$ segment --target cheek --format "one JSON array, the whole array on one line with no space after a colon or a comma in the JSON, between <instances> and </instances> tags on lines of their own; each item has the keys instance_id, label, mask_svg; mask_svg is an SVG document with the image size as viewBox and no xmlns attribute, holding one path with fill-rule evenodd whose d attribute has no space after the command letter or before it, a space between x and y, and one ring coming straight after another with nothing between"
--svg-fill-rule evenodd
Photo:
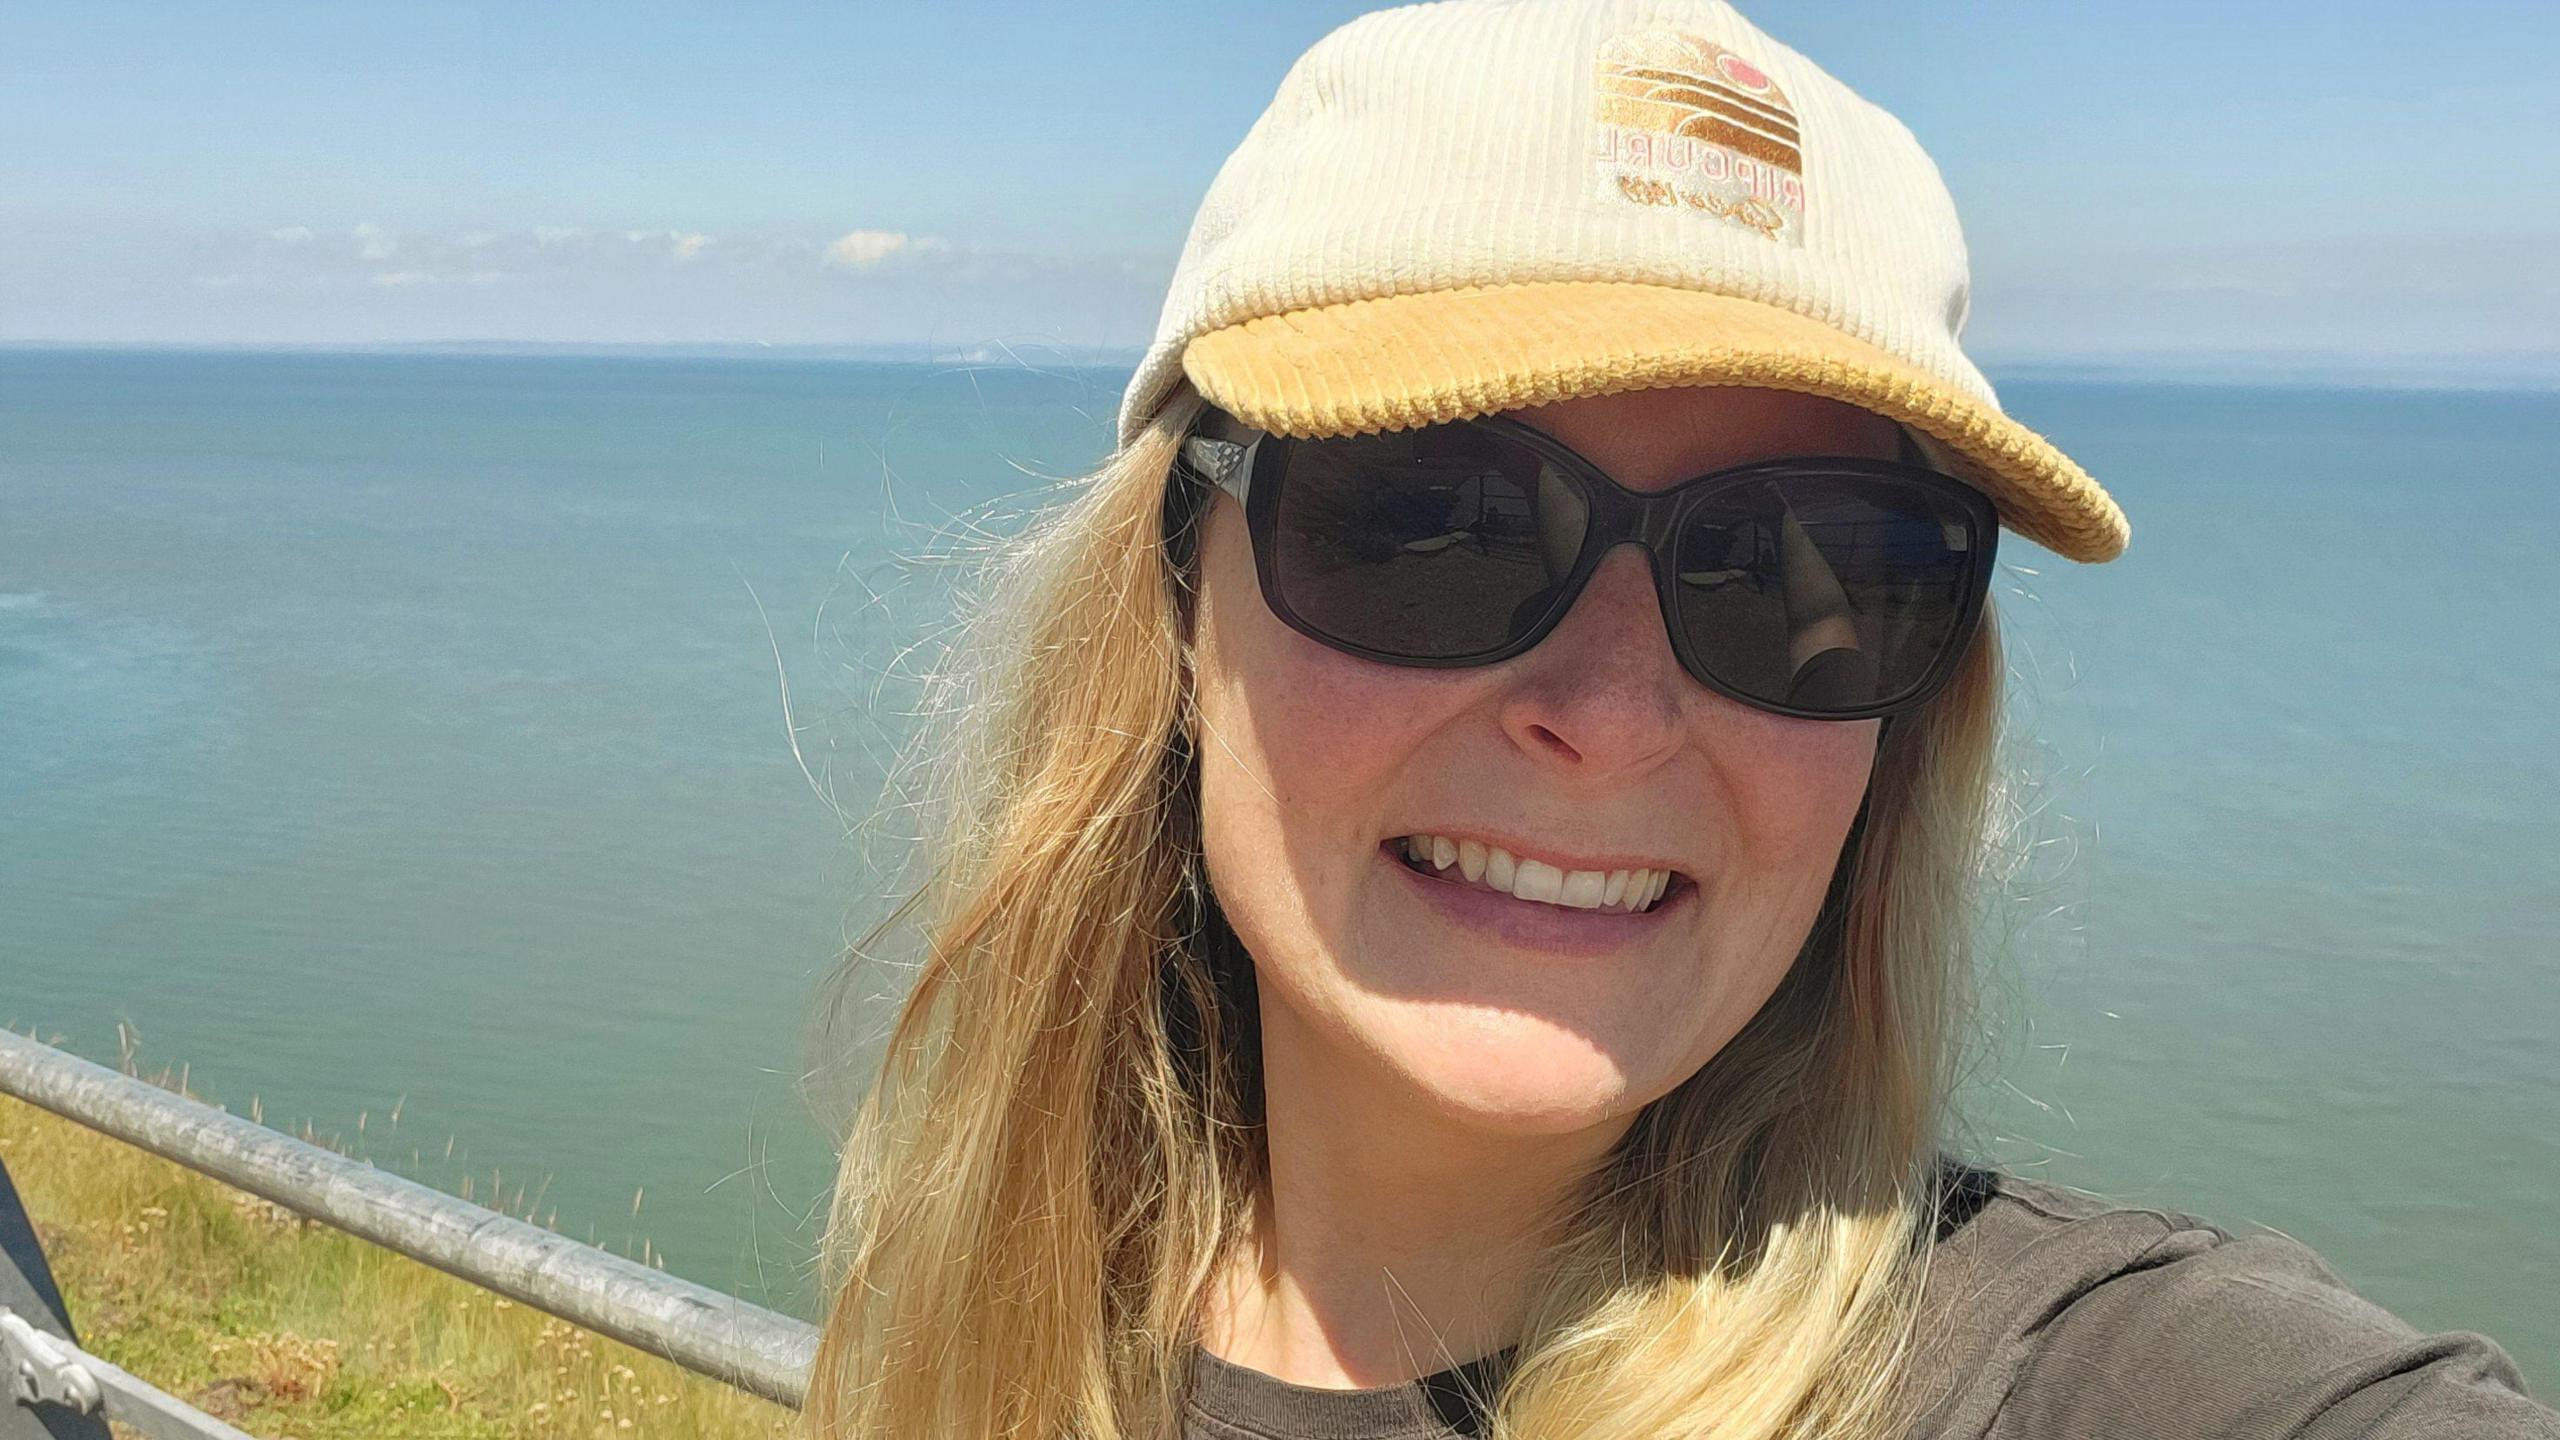
<instances>
[{"instance_id":1,"label":"cheek","mask_svg":"<svg viewBox=\"0 0 2560 1440\"><path fill-rule=\"evenodd\" d=\"M1765 717L1762 734L1744 750L1750 762L1736 768L1745 811L1771 832L1817 836L1824 832L1844 829L1867 785L1874 757L1878 722L1834 722Z\"/></svg>"},{"instance_id":2,"label":"cheek","mask_svg":"<svg viewBox=\"0 0 2560 1440\"><path fill-rule=\"evenodd\" d=\"M1343 654L1295 632L1274 616L1260 594L1243 522L1232 505L1215 508L1203 529L1195 647L1206 785L1225 767L1266 806L1280 806L1294 820L1341 820L1352 811L1377 811L1385 787L1429 750L1429 737L1480 694L1484 672L1391 666Z\"/></svg>"},{"instance_id":3,"label":"cheek","mask_svg":"<svg viewBox=\"0 0 2560 1440\"><path fill-rule=\"evenodd\" d=\"M1369 662L1322 646L1281 624L1260 597L1240 523L1222 506L1202 537L1203 570L1195 628L1204 838L1213 882L1241 936L1286 940L1279 930L1338 929L1386 822L1387 808L1437 730L1467 704L1479 679L1458 671L1430 671ZM1282 943L1272 953L1304 953L1303 946Z\"/></svg>"},{"instance_id":4,"label":"cheek","mask_svg":"<svg viewBox=\"0 0 2560 1440\"><path fill-rule=\"evenodd\" d=\"M1734 820L1734 853L1711 891L1728 915L1753 917L1741 934L1719 938L1755 944L1782 972L1817 913L1872 775L1878 722L1826 722L1755 716L1751 725L1736 727L1718 748L1715 766Z\"/></svg>"},{"instance_id":5,"label":"cheek","mask_svg":"<svg viewBox=\"0 0 2560 1440\"><path fill-rule=\"evenodd\" d=\"M1201 716L1214 733L1209 743L1229 742L1228 760L1268 783L1275 801L1295 814L1329 815L1351 798L1372 793L1420 748L1422 707L1396 683L1397 670L1324 649L1266 617L1242 646L1231 633L1212 642L1223 646L1205 667Z\"/></svg>"}]
</instances>

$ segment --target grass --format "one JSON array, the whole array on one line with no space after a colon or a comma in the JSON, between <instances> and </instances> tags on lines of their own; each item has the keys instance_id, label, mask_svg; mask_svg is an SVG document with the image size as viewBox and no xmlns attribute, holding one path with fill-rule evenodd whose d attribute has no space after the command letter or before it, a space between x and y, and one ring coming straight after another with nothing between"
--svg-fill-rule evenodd
<instances>
[{"instance_id":1,"label":"grass","mask_svg":"<svg viewBox=\"0 0 2560 1440\"><path fill-rule=\"evenodd\" d=\"M394 1436L441 1440L512 1440L516 1437L761 1437L799 1434L797 1414L527 1308L3 1095L0 1099L0 1151L46 1252L84 1349L260 1437L330 1440Z\"/></svg>"}]
</instances>

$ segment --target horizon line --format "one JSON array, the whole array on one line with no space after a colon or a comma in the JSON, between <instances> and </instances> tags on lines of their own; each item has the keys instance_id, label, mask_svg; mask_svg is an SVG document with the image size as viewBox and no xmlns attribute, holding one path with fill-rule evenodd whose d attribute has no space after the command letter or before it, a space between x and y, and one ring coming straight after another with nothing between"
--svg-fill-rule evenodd
<instances>
[{"instance_id":1,"label":"horizon line","mask_svg":"<svg viewBox=\"0 0 2560 1440\"><path fill-rule=\"evenodd\" d=\"M2061 351L1988 347L1970 358L1982 369L2024 379L2142 380L2229 384L2332 385L2350 388L2468 388L2508 390L2560 390L2560 351L2339 352L2326 350L2210 348ZM1079 368L1135 368L1146 347L1049 342L952 346L929 341L545 340L478 338L409 340L166 340L0 337L0 353L66 352L513 356L839 360L932 365L1042 362Z\"/></svg>"}]
</instances>

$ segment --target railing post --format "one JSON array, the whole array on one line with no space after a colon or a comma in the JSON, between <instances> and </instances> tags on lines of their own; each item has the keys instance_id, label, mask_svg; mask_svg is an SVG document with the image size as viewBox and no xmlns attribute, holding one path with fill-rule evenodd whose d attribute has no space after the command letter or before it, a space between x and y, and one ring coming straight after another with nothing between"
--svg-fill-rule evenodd
<instances>
[{"instance_id":1,"label":"railing post","mask_svg":"<svg viewBox=\"0 0 2560 1440\"><path fill-rule=\"evenodd\" d=\"M77 1345L69 1315L4 1162L0 1161L0 1312L12 1312L36 1331ZM48 1405L41 1411L13 1400L19 1376L0 1374L0 1440L109 1440L109 1431L102 1417Z\"/></svg>"}]
</instances>

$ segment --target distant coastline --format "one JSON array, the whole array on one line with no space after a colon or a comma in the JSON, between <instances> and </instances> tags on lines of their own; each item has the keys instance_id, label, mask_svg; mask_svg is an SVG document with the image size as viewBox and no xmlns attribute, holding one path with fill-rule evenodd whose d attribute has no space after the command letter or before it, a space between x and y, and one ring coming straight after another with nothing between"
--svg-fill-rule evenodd
<instances>
[{"instance_id":1,"label":"distant coastline","mask_svg":"<svg viewBox=\"0 0 2560 1440\"><path fill-rule=\"evenodd\" d=\"M1033 369L1134 369L1144 354L1140 347L1021 342L954 346L929 342L801 343L738 341L623 342L480 339L393 341L154 341L0 338L0 353L128 353L603 358L1003 366ZM2049 353L1987 348L1975 357L1994 382L2112 383L2343 389L2512 391L2560 391L2560 352L2353 354L2301 351L2164 351L2093 354Z\"/></svg>"},{"instance_id":2,"label":"distant coastline","mask_svg":"<svg viewBox=\"0 0 2560 1440\"><path fill-rule=\"evenodd\" d=\"M2516 391L2541 392L2560 390L2560 352L2462 353L2363 355L2291 351L2137 352L2103 355L2044 355L1991 350L1976 359L1994 380L2343 389Z\"/></svg>"},{"instance_id":3,"label":"distant coastline","mask_svg":"<svg viewBox=\"0 0 2560 1440\"><path fill-rule=\"evenodd\" d=\"M148 342L113 340L0 339L0 353L120 352L134 353L454 356L790 360L920 364L1013 364L1043 368L1135 368L1143 353L1139 348L1069 345L1032 341L954 346L927 343L604 342L467 339L460 340L283 342L257 341Z\"/></svg>"}]
</instances>

